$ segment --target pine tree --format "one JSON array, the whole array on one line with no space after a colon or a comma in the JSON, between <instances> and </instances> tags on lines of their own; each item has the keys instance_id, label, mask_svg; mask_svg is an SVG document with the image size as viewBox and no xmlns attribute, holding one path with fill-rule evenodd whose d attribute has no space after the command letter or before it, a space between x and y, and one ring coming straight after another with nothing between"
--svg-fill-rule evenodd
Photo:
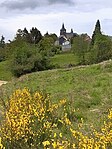
<instances>
[{"instance_id":1,"label":"pine tree","mask_svg":"<svg viewBox=\"0 0 112 149\"><path fill-rule=\"evenodd\" d=\"M101 28L100 21L98 19L95 26L95 29L93 33L91 42L91 46L93 46L95 42L95 40L97 36L103 34L101 32Z\"/></svg>"}]
</instances>

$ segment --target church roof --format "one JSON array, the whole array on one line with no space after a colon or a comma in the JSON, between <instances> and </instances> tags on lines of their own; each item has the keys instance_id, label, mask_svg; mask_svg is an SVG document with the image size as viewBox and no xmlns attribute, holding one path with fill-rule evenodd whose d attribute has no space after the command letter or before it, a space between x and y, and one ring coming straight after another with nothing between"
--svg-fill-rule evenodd
<instances>
[{"instance_id":1,"label":"church roof","mask_svg":"<svg viewBox=\"0 0 112 149\"><path fill-rule=\"evenodd\" d=\"M64 35L60 35L59 38L64 38L66 41L67 39Z\"/></svg>"}]
</instances>

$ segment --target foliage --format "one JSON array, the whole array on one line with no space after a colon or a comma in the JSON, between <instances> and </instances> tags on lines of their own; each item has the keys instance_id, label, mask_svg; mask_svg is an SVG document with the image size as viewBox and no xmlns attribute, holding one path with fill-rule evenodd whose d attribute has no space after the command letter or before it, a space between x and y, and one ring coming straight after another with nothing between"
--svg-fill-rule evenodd
<instances>
[{"instance_id":1,"label":"foliage","mask_svg":"<svg viewBox=\"0 0 112 149\"><path fill-rule=\"evenodd\" d=\"M2 144L2 141L0 136L0 149L5 149Z\"/></svg>"},{"instance_id":2,"label":"foliage","mask_svg":"<svg viewBox=\"0 0 112 149\"><path fill-rule=\"evenodd\" d=\"M40 53L44 53L45 54L49 57L51 57L58 53L60 53L61 49L60 51L61 47L59 46L55 46L55 41L57 38L58 37L54 34L49 34L51 35L48 34L46 35L45 35L39 43L38 45L40 52Z\"/></svg>"},{"instance_id":3,"label":"foliage","mask_svg":"<svg viewBox=\"0 0 112 149\"><path fill-rule=\"evenodd\" d=\"M23 30L19 29L17 31L16 35L15 40L20 39L26 41L28 43L33 44L37 44L42 38L41 32L35 27L36 28L32 27L32 28L29 33L28 31L25 27Z\"/></svg>"},{"instance_id":4,"label":"foliage","mask_svg":"<svg viewBox=\"0 0 112 149\"><path fill-rule=\"evenodd\" d=\"M39 30L35 27L36 28L32 27L32 29L30 31L30 43L35 44L37 44L42 38L42 36Z\"/></svg>"},{"instance_id":5,"label":"foliage","mask_svg":"<svg viewBox=\"0 0 112 149\"><path fill-rule=\"evenodd\" d=\"M5 60L5 54L6 52L4 48L0 48L0 62Z\"/></svg>"},{"instance_id":6,"label":"foliage","mask_svg":"<svg viewBox=\"0 0 112 149\"><path fill-rule=\"evenodd\" d=\"M0 80L10 81L14 76L13 75L10 70L10 65L8 60L6 61L4 61L0 62Z\"/></svg>"},{"instance_id":7,"label":"foliage","mask_svg":"<svg viewBox=\"0 0 112 149\"><path fill-rule=\"evenodd\" d=\"M39 52L38 48L34 47L36 46L29 45L25 42L21 45L23 46L17 47L14 49L12 50L14 51L13 54L11 61L11 67L12 73L16 76L18 76L28 73L35 71L38 71L47 69L49 66L49 62L47 57L44 53L42 56Z\"/></svg>"},{"instance_id":8,"label":"foliage","mask_svg":"<svg viewBox=\"0 0 112 149\"><path fill-rule=\"evenodd\" d=\"M96 37L102 34L101 31L100 21L98 19L95 26L95 29L92 36L91 47L94 45Z\"/></svg>"},{"instance_id":9,"label":"foliage","mask_svg":"<svg viewBox=\"0 0 112 149\"><path fill-rule=\"evenodd\" d=\"M5 44L5 38L2 34L0 42L0 47L3 48L4 48Z\"/></svg>"},{"instance_id":10,"label":"foliage","mask_svg":"<svg viewBox=\"0 0 112 149\"><path fill-rule=\"evenodd\" d=\"M86 34L83 34L81 35L73 38L75 39L72 39L72 50L74 54L78 56L78 63L81 64L85 64L86 63L86 59L85 56L87 52L89 44L89 41L87 39L87 35Z\"/></svg>"},{"instance_id":11,"label":"foliage","mask_svg":"<svg viewBox=\"0 0 112 149\"><path fill-rule=\"evenodd\" d=\"M108 60L112 58L112 42L110 38L108 36L104 35L100 35L96 37L93 47L90 52L90 58L89 56L90 60L89 58L90 63L98 63L103 61Z\"/></svg>"},{"instance_id":12,"label":"foliage","mask_svg":"<svg viewBox=\"0 0 112 149\"><path fill-rule=\"evenodd\" d=\"M47 37L42 37L44 38L40 41L38 47L39 45L39 51L42 53L46 54L46 56L50 56L49 57L53 55L54 55L54 51L53 51L55 47L54 45L54 41L52 37L45 36Z\"/></svg>"},{"instance_id":13,"label":"foliage","mask_svg":"<svg viewBox=\"0 0 112 149\"><path fill-rule=\"evenodd\" d=\"M5 102L7 98L7 96L11 95L15 90L19 88L21 89L27 86L31 91L32 92L39 90L45 91L50 94L52 102L58 103L60 98L61 99L66 98L69 106L69 108L67 108L69 118L72 119L75 123L75 127L76 129L76 124L79 122L81 117L83 118L85 122L86 132L89 132L90 125L93 124L95 128L99 129L105 118L108 109L112 107L112 74L111 76L112 70L112 61L108 61L100 64L89 66L81 66L73 68L59 69L52 70L33 73L26 75L23 76L18 79L14 79L7 84L2 86L0 89L1 93L0 91L0 98L3 98ZM76 109L75 113L70 112L71 110L72 109Z\"/></svg>"},{"instance_id":14,"label":"foliage","mask_svg":"<svg viewBox=\"0 0 112 149\"><path fill-rule=\"evenodd\" d=\"M6 59L10 60L10 58L11 60L13 55L15 52L16 47L17 48L21 48L24 47L25 44L28 45L24 39L23 41L23 37L22 39L20 35L17 36L17 38L16 36L14 40L9 42L9 43L6 44L5 48L6 54L5 52ZM18 32L20 32L19 30Z\"/></svg>"},{"instance_id":15,"label":"foliage","mask_svg":"<svg viewBox=\"0 0 112 149\"><path fill-rule=\"evenodd\" d=\"M99 35L101 36L98 36L96 40L94 45L94 49L97 49L97 59L96 57L97 61L98 62L99 62L111 59L112 57L112 43L111 39L107 36L103 35Z\"/></svg>"},{"instance_id":16,"label":"foliage","mask_svg":"<svg viewBox=\"0 0 112 149\"><path fill-rule=\"evenodd\" d=\"M78 125L77 131L74 127L73 123L73 119L70 119L69 114L67 110L69 106L67 100L64 99L57 103L52 103L48 95L42 93L36 92L32 94L28 89L24 88L23 90L16 90L10 98L8 107L6 110L5 116L6 116L2 124L1 130L2 142L6 149L14 148L19 149L29 148L33 149L38 148L48 149L46 148L72 149L70 148L80 149L84 148L89 149L104 149L111 148L112 146L112 110L111 108L108 115L108 119L104 122L104 124L98 132L94 127L90 126L91 130L90 133L87 133L84 128L84 121L81 117L81 121ZM73 113L75 117L75 114L76 110L74 108L71 112L71 116Z\"/></svg>"},{"instance_id":17,"label":"foliage","mask_svg":"<svg viewBox=\"0 0 112 149\"><path fill-rule=\"evenodd\" d=\"M55 33L51 34L48 34L48 32L43 36L45 37L49 37L53 38L54 42L58 39L57 35Z\"/></svg>"},{"instance_id":18,"label":"foliage","mask_svg":"<svg viewBox=\"0 0 112 149\"><path fill-rule=\"evenodd\" d=\"M5 47L5 40L4 36L1 36L0 45L0 62L4 60L5 60L5 52L6 54Z\"/></svg>"}]
</instances>

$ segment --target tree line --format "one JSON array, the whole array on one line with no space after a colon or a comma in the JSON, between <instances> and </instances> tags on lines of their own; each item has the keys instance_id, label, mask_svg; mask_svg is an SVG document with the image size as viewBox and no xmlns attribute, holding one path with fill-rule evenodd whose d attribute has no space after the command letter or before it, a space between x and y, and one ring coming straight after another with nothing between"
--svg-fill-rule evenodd
<instances>
[{"instance_id":1,"label":"tree line","mask_svg":"<svg viewBox=\"0 0 112 149\"><path fill-rule=\"evenodd\" d=\"M18 29L15 37L11 42L9 39L9 43L5 43L5 39L4 36L1 37L0 42L0 61L7 60L9 61L10 68L13 74L18 77L24 74L32 72L50 69L54 68L56 66L52 66L50 62L50 57L51 57L58 53L58 54L63 51L61 51L61 46L55 46L55 42L58 38L56 34L50 34L47 32L43 37L40 31L35 27L33 27L28 31L27 28L22 29ZM77 36L72 38L70 42L71 42L71 52L73 52L77 57L78 65L82 65L97 63L101 62L105 60L108 60L112 58L112 40L109 36L102 34L101 29L100 21L98 20L97 20L94 31L93 30L92 38L91 38L86 34L77 35Z\"/></svg>"},{"instance_id":2,"label":"tree line","mask_svg":"<svg viewBox=\"0 0 112 149\"><path fill-rule=\"evenodd\" d=\"M3 53L0 53L0 61L6 60L8 59L12 73L16 76L20 76L27 73L38 71L49 69L52 69L53 66L50 63L50 57L57 53L58 52L60 47L59 46L55 46L54 43L57 39L57 35L55 34L48 34L48 31L43 37L40 31L36 28L32 27L32 28L29 32L25 27L22 31L22 29L18 29L15 37L14 40L10 41L8 42L10 43L5 44L4 39L2 36L0 50Z\"/></svg>"},{"instance_id":3,"label":"tree line","mask_svg":"<svg viewBox=\"0 0 112 149\"><path fill-rule=\"evenodd\" d=\"M112 40L110 36L104 35L101 31L101 27L100 22L101 21L97 20L94 31L93 32L91 40L90 38L89 40L87 34L82 34L72 39L72 50L74 54L78 56L78 63L81 64L89 64L98 63L103 61L108 60L112 58Z\"/></svg>"}]
</instances>

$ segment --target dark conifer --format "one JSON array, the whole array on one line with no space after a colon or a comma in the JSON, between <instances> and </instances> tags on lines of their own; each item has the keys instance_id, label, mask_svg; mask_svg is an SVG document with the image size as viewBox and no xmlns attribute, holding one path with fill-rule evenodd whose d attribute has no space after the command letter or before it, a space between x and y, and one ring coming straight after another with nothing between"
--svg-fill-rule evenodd
<instances>
[{"instance_id":1,"label":"dark conifer","mask_svg":"<svg viewBox=\"0 0 112 149\"><path fill-rule=\"evenodd\" d=\"M95 29L92 36L91 45L92 47L94 45L96 37L97 36L102 34L101 31L100 21L98 19L95 26Z\"/></svg>"}]
</instances>

